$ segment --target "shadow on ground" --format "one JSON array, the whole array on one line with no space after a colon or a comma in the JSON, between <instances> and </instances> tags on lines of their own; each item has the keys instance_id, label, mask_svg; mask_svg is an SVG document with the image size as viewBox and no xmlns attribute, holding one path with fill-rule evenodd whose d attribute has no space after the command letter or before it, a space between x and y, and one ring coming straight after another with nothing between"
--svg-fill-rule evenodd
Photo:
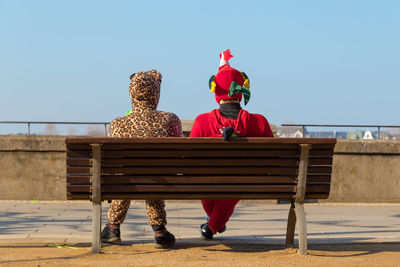
<instances>
[{"instance_id":1,"label":"shadow on ground","mask_svg":"<svg viewBox=\"0 0 400 267\"><path fill-rule=\"evenodd\" d=\"M383 252L400 252L400 243L359 243L355 244L331 244L327 245L321 244L313 244L308 247L309 251L309 255L315 256L328 257L351 257L358 256L375 254ZM346 255L341 255L341 253L346 253Z\"/></svg>"}]
</instances>

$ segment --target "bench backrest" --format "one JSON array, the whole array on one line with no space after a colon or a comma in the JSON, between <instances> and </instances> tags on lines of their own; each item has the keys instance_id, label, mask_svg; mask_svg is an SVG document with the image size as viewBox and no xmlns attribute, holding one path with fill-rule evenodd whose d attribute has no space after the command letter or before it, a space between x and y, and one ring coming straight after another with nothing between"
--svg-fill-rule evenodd
<instances>
[{"instance_id":1,"label":"bench backrest","mask_svg":"<svg viewBox=\"0 0 400 267\"><path fill-rule=\"evenodd\" d=\"M101 144L101 199L293 199L296 194L301 144L311 144L308 159L306 190L305 199L320 199L327 198L329 194L332 169L333 151L337 139L287 138L235 138L229 142L216 138L67 138L67 199L90 199L92 190L91 177L93 165L92 144Z\"/></svg>"}]
</instances>

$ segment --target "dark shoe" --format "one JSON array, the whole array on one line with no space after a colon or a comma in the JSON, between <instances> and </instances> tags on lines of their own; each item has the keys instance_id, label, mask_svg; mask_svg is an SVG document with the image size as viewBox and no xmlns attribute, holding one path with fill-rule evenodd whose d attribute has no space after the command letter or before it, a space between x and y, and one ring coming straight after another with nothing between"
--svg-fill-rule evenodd
<instances>
[{"instance_id":1,"label":"dark shoe","mask_svg":"<svg viewBox=\"0 0 400 267\"><path fill-rule=\"evenodd\" d=\"M164 249L169 248L173 246L175 242L175 238L173 234L167 231L165 232L167 233L160 235L155 235L155 247L158 248L162 248Z\"/></svg>"},{"instance_id":2,"label":"dark shoe","mask_svg":"<svg viewBox=\"0 0 400 267\"><path fill-rule=\"evenodd\" d=\"M222 233L226 231L227 229L226 225L224 225L224 227L216 232L221 233ZM207 223L209 220L209 216L206 217Z\"/></svg>"},{"instance_id":3,"label":"dark shoe","mask_svg":"<svg viewBox=\"0 0 400 267\"><path fill-rule=\"evenodd\" d=\"M121 241L120 234L120 228L118 227L114 228L110 228L108 224L104 227L104 228L101 233L101 241L105 243L108 243L117 242Z\"/></svg>"},{"instance_id":4,"label":"dark shoe","mask_svg":"<svg viewBox=\"0 0 400 267\"><path fill-rule=\"evenodd\" d=\"M221 233L222 233L226 231L227 229L227 227L225 226L216 232Z\"/></svg>"},{"instance_id":5,"label":"dark shoe","mask_svg":"<svg viewBox=\"0 0 400 267\"><path fill-rule=\"evenodd\" d=\"M208 240L209 241L213 239L213 236L214 234L209 227L208 222L200 225L200 230L201 236L204 240Z\"/></svg>"}]
</instances>

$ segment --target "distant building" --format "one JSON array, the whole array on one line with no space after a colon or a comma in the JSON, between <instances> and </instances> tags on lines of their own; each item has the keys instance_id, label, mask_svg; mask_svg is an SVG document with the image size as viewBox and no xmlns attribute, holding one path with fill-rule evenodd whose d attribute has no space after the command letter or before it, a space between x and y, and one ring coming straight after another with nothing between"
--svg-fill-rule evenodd
<instances>
[{"instance_id":1,"label":"distant building","mask_svg":"<svg viewBox=\"0 0 400 267\"><path fill-rule=\"evenodd\" d=\"M302 127L284 126L286 127L277 127L276 136L284 138L300 138L304 137L309 138L326 138L349 139L363 140L384 139L400 139L400 131L379 131L381 132L368 130L362 131L363 130L354 131L335 131L337 130L329 131L308 131L307 128L304 128L304 135Z\"/></svg>"},{"instance_id":2,"label":"distant building","mask_svg":"<svg viewBox=\"0 0 400 267\"><path fill-rule=\"evenodd\" d=\"M308 130L306 136L312 138L336 138L336 132L334 131L318 131L308 132Z\"/></svg>"},{"instance_id":3,"label":"distant building","mask_svg":"<svg viewBox=\"0 0 400 267\"><path fill-rule=\"evenodd\" d=\"M346 139L358 139L358 140L362 139L363 133L362 135L362 131L348 131L347 134Z\"/></svg>"},{"instance_id":4,"label":"distant building","mask_svg":"<svg viewBox=\"0 0 400 267\"><path fill-rule=\"evenodd\" d=\"M277 127L276 134L278 137L285 138L300 138L304 137L303 132L301 127Z\"/></svg>"},{"instance_id":5,"label":"distant building","mask_svg":"<svg viewBox=\"0 0 400 267\"><path fill-rule=\"evenodd\" d=\"M374 136L373 136L371 131L368 130L364 132L362 140L363 139L375 139Z\"/></svg>"}]
</instances>

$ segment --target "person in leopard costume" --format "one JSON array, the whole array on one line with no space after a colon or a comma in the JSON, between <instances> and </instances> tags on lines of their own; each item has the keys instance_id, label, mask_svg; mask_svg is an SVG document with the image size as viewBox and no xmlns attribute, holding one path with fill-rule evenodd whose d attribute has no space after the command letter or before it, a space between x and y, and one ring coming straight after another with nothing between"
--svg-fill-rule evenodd
<instances>
[{"instance_id":1,"label":"person in leopard costume","mask_svg":"<svg viewBox=\"0 0 400 267\"><path fill-rule=\"evenodd\" d=\"M132 108L131 112L123 117L114 119L110 124L109 133L110 137L182 137L182 128L180 120L176 114L156 110L160 96L160 89L162 77L161 73L155 70L151 70L146 72L140 72L130 75L130 81L129 94L132 100ZM146 200L146 207L149 223L152 227L155 234L156 247L161 248L169 247L174 244L175 240L174 236L168 232L165 226L167 224L165 208L165 204L163 200ZM108 223L102 232L102 242L115 242L120 241L120 225L124 220L130 205L130 200L113 200L110 205L108 211Z\"/></svg>"}]
</instances>

